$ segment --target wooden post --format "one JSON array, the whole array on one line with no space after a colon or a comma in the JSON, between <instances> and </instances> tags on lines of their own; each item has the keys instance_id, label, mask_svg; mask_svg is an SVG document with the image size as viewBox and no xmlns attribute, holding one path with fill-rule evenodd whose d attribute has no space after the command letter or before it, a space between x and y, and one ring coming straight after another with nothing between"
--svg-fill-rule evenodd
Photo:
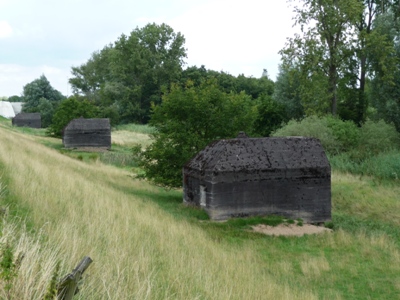
<instances>
[{"instance_id":1,"label":"wooden post","mask_svg":"<svg viewBox=\"0 0 400 300\"><path fill-rule=\"evenodd\" d=\"M86 256L82 260L78 265L71 273L67 275L61 280L57 286L57 298L60 300L72 300L73 296L78 292L78 284L82 276L82 275L92 262L91 258Z\"/></svg>"}]
</instances>

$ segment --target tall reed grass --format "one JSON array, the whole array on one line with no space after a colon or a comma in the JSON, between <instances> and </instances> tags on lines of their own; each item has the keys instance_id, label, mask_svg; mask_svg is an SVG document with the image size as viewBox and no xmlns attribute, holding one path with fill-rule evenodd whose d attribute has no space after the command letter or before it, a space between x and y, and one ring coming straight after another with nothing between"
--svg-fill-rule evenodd
<instances>
[{"instance_id":1,"label":"tall reed grass","mask_svg":"<svg viewBox=\"0 0 400 300\"><path fill-rule=\"evenodd\" d=\"M350 153L345 153L338 155L334 156L330 156L329 160L333 169L343 172L348 172L361 175L372 176L378 179L389 180L393 180L397 183L400 179L400 151L396 150L384 152L376 155L372 155L360 161L353 160Z\"/></svg>"}]
</instances>

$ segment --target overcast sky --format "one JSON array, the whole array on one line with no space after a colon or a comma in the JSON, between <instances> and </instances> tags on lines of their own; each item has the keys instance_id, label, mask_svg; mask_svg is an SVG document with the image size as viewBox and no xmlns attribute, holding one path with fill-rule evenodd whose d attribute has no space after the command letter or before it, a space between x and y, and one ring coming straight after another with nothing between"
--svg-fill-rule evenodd
<instances>
[{"instance_id":1,"label":"overcast sky","mask_svg":"<svg viewBox=\"0 0 400 300\"><path fill-rule=\"evenodd\" d=\"M186 66L203 65L208 69L227 72L235 76L241 74L260 78L264 68L268 70L271 79L275 80L280 61L279 50L283 48L287 37L292 37L294 32L291 10L285 0L200 0L196 1L186 0L149 0L143 1L125 0L0 0L0 96L22 95L23 86L44 74L50 82L52 86L65 95L71 95L71 89L68 84L71 66L78 66L86 62L94 51L100 50L106 45L115 41L123 33L127 35L137 27L141 28L148 23L167 24L185 36L187 52Z\"/></svg>"}]
</instances>

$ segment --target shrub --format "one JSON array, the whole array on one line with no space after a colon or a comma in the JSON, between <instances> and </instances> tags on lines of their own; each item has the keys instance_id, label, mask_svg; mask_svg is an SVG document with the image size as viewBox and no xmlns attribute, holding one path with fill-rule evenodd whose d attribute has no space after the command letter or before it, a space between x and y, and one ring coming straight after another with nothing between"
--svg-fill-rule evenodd
<instances>
[{"instance_id":1,"label":"shrub","mask_svg":"<svg viewBox=\"0 0 400 300\"><path fill-rule=\"evenodd\" d=\"M367 159L361 164L360 168L362 173L368 175L372 175L379 178L384 179L393 179L398 180L400 177L400 153L397 151L391 151L389 152L381 153L375 156L371 157Z\"/></svg>"},{"instance_id":2,"label":"shrub","mask_svg":"<svg viewBox=\"0 0 400 300\"><path fill-rule=\"evenodd\" d=\"M338 118L333 117L331 116L326 117L327 126L332 129L332 133L336 138L340 145L340 152L351 150L358 146L359 142L359 129L355 123L351 121L344 121Z\"/></svg>"},{"instance_id":3,"label":"shrub","mask_svg":"<svg viewBox=\"0 0 400 300\"><path fill-rule=\"evenodd\" d=\"M271 136L300 136L311 137L316 138L320 140L326 152L334 154L337 153L341 147L340 141L337 138L333 132L332 128L329 128L327 118L322 118L315 116L310 116L300 121L291 120L288 124L274 132Z\"/></svg>"},{"instance_id":4,"label":"shrub","mask_svg":"<svg viewBox=\"0 0 400 300\"><path fill-rule=\"evenodd\" d=\"M386 123L382 120L375 122L368 119L365 124L361 127L359 140L359 144L358 151L363 153L376 155L377 154L399 148L400 140L399 134L396 130L395 126L391 124Z\"/></svg>"}]
</instances>

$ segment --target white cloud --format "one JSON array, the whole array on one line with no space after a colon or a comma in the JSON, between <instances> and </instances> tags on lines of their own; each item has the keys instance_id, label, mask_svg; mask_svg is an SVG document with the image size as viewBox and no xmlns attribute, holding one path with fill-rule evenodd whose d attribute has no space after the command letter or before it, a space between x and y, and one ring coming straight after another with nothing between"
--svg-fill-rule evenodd
<instances>
[{"instance_id":1,"label":"white cloud","mask_svg":"<svg viewBox=\"0 0 400 300\"><path fill-rule=\"evenodd\" d=\"M58 90L65 95L71 95L71 90L68 83L68 79L70 76L70 68L59 68L47 65L31 66L31 67L13 64L0 64L0 96L4 96L21 95L23 91L23 86L39 78L43 73L49 81L52 87Z\"/></svg>"},{"instance_id":2,"label":"white cloud","mask_svg":"<svg viewBox=\"0 0 400 300\"><path fill-rule=\"evenodd\" d=\"M240 1L215 0L196 7L171 21L171 25L176 31L180 31L185 35L188 52L188 65L199 65L203 64L210 69L227 71L233 75L244 74L248 76L260 77L264 68L268 69L270 75L276 76L280 57L278 51L283 48L287 37L292 35L292 28L291 11L285 2L277 1L254 0Z\"/></svg>"},{"instance_id":3,"label":"white cloud","mask_svg":"<svg viewBox=\"0 0 400 300\"><path fill-rule=\"evenodd\" d=\"M8 22L3 20L4 21L0 21L0 38L6 38L12 36L13 32L13 30L9 23Z\"/></svg>"}]
</instances>

